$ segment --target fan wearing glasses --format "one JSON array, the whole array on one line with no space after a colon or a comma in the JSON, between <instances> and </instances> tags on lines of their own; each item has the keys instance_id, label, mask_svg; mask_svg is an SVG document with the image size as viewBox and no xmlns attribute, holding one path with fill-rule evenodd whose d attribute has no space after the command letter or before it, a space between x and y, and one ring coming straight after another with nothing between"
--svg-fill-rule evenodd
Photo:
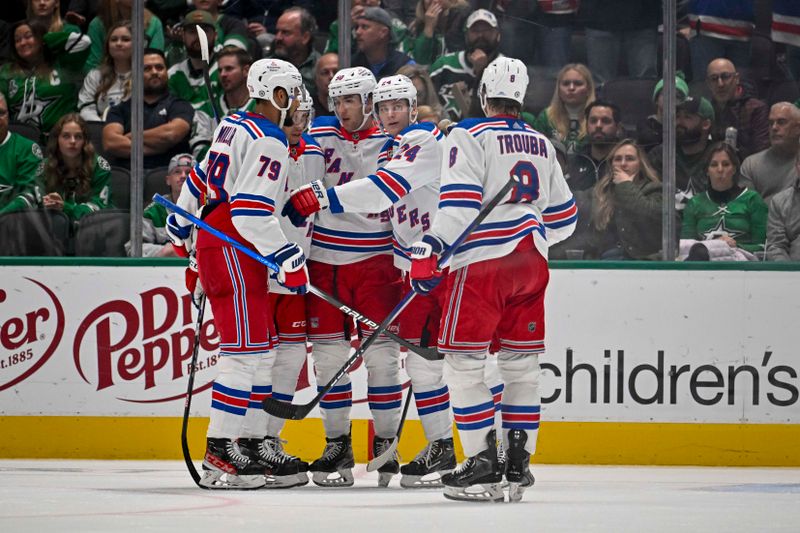
<instances>
[{"instance_id":1,"label":"fan wearing glasses","mask_svg":"<svg viewBox=\"0 0 800 533\"><path fill-rule=\"evenodd\" d=\"M741 159L769 147L769 127L768 122L769 108L765 102L757 98L754 87L747 80L742 80L733 63L726 58L718 58L708 63L706 81L711 93L716 119L712 132L712 139L716 141L725 140L736 147Z\"/></svg>"}]
</instances>

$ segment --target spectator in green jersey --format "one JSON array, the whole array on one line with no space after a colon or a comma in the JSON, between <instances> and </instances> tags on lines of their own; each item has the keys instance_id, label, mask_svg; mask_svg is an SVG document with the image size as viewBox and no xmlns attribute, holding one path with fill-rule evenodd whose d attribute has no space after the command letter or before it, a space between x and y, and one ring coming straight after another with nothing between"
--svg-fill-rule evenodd
<instances>
[{"instance_id":1,"label":"spectator in green jersey","mask_svg":"<svg viewBox=\"0 0 800 533\"><path fill-rule=\"evenodd\" d=\"M205 63L201 54L201 41L197 31L204 31L209 45L209 50L214 50L217 39L216 31L213 18L209 12L197 9L190 12L184 17L182 24L182 38L187 58L169 68L169 90L175 96L191 103L194 109L199 109L204 103L208 102L208 92L204 81L203 70ZM212 53L210 59L209 72L209 79L212 93L215 99L220 96L219 76L216 55Z\"/></svg>"},{"instance_id":2,"label":"spectator in green jersey","mask_svg":"<svg viewBox=\"0 0 800 533\"><path fill-rule=\"evenodd\" d=\"M566 145L568 155L577 152L587 143L587 125L585 113L586 107L596 99L595 89L592 74L585 65L578 63L564 65L558 74L556 86L549 106L544 109L537 118L536 129L552 139L557 139Z\"/></svg>"},{"instance_id":3,"label":"spectator in green jersey","mask_svg":"<svg viewBox=\"0 0 800 533\"><path fill-rule=\"evenodd\" d=\"M42 167L42 153L40 147L32 141L18 134L9 131L9 112L5 97L0 92L0 214L23 210L34 207L38 204L38 196L37 183Z\"/></svg>"},{"instance_id":4,"label":"spectator in green jersey","mask_svg":"<svg viewBox=\"0 0 800 533\"><path fill-rule=\"evenodd\" d=\"M112 207L110 195L110 164L101 156L97 155L90 140L86 123L77 113L69 113L58 120L49 137L43 175L46 193L43 198L43 206L48 209L63 211L73 223L91 212Z\"/></svg>"},{"instance_id":5,"label":"spectator in green jersey","mask_svg":"<svg viewBox=\"0 0 800 533\"><path fill-rule=\"evenodd\" d=\"M706 170L709 181L709 189L693 197L688 203L684 211L681 238L704 242L706 245L711 241L724 242L727 247L722 247L722 253L738 248L752 253L763 251L765 242L768 212L767 206L759 194L755 191L739 185L740 161L735 149L723 141L712 145L706 164ZM718 254L713 244L706 247L711 258Z\"/></svg>"},{"instance_id":6,"label":"spectator in green jersey","mask_svg":"<svg viewBox=\"0 0 800 533\"><path fill-rule=\"evenodd\" d=\"M439 57L447 54L464 50L466 46L463 29L467 18L470 13L470 4L465 0L418 0L416 8L414 21L409 25L405 51L418 63L430 65Z\"/></svg>"}]
</instances>

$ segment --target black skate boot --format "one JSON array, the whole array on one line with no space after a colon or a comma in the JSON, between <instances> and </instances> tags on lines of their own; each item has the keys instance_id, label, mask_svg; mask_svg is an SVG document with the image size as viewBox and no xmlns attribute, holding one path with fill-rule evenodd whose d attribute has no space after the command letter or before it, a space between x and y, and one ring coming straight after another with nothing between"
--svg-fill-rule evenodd
<instances>
[{"instance_id":1,"label":"black skate boot","mask_svg":"<svg viewBox=\"0 0 800 533\"><path fill-rule=\"evenodd\" d=\"M343 435L335 438L326 438L326 447L321 457L310 464L309 469L312 474L312 480L316 485L324 487L348 487L354 485L354 478L352 472L354 465L354 460L350 435ZM339 474L334 476L331 474Z\"/></svg>"},{"instance_id":2,"label":"black skate boot","mask_svg":"<svg viewBox=\"0 0 800 533\"><path fill-rule=\"evenodd\" d=\"M400 472L399 459L396 449L390 459L383 465L378 468L379 476L378 487L387 487L393 476ZM374 435L372 445L373 456L378 457L388 450L395 439L392 438L385 439Z\"/></svg>"},{"instance_id":3,"label":"black skate boot","mask_svg":"<svg viewBox=\"0 0 800 533\"><path fill-rule=\"evenodd\" d=\"M504 501L504 495L501 484L502 480L502 474L498 466L495 431L491 429L486 438L487 448L476 455L468 458L460 467L453 472L442 476L442 482L444 486L444 496L449 499L468 501L487 501L500 502Z\"/></svg>"},{"instance_id":4,"label":"black skate boot","mask_svg":"<svg viewBox=\"0 0 800 533\"><path fill-rule=\"evenodd\" d=\"M524 430L515 429L509 431L508 440L508 458L505 473L506 480L508 481L509 497L510 502L520 502L526 488L533 486L535 480L529 468L530 458L530 454L525 450L524 446L527 440L527 434Z\"/></svg>"},{"instance_id":5,"label":"black skate boot","mask_svg":"<svg viewBox=\"0 0 800 533\"><path fill-rule=\"evenodd\" d=\"M497 445L498 467L501 473L504 473L506 469L507 457L506 448L502 440L498 441ZM502 484L503 489L507 488L508 484L504 477Z\"/></svg>"},{"instance_id":6,"label":"black skate boot","mask_svg":"<svg viewBox=\"0 0 800 533\"><path fill-rule=\"evenodd\" d=\"M266 473L266 488L290 488L300 484L297 474L299 473L299 460L283 452L282 447L278 439L274 437L266 437L262 438L238 438L238 445L243 454L247 456L250 460L261 465Z\"/></svg>"},{"instance_id":7,"label":"black skate boot","mask_svg":"<svg viewBox=\"0 0 800 533\"><path fill-rule=\"evenodd\" d=\"M208 438L206 451L202 466L203 474L199 485L209 489L231 489L248 490L261 488L266 484L265 469L262 465L252 461L238 450L235 444L231 439L219 438Z\"/></svg>"},{"instance_id":8,"label":"black skate boot","mask_svg":"<svg viewBox=\"0 0 800 533\"><path fill-rule=\"evenodd\" d=\"M298 486L303 486L309 483L308 473L309 467L309 463L295 456L286 453L283 447L283 445L287 442L279 438L275 438L276 446L280 453L285 455L292 461L298 465L298 471L297 476L298 482Z\"/></svg>"},{"instance_id":9,"label":"black skate boot","mask_svg":"<svg viewBox=\"0 0 800 533\"><path fill-rule=\"evenodd\" d=\"M404 465L399 469L402 475L400 483L403 488L435 488L442 487L441 477L445 474L452 472L456 467L453 438L439 439L429 443L409 464Z\"/></svg>"}]
</instances>

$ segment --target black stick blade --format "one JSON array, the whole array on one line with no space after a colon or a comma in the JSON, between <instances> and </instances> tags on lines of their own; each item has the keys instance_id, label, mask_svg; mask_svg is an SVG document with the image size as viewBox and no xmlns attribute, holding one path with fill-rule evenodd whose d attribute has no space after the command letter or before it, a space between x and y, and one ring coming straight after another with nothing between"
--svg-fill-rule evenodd
<instances>
[{"instance_id":1,"label":"black stick blade","mask_svg":"<svg viewBox=\"0 0 800 533\"><path fill-rule=\"evenodd\" d=\"M302 420L310 411L310 409L306 409L307 405L297 405L287 402L276 400L270 397L266 397L262 402L262 408L269 414L276 417L288 420ZM313 403L310 407L313 408Z\"/></svg>"}]
</instances>

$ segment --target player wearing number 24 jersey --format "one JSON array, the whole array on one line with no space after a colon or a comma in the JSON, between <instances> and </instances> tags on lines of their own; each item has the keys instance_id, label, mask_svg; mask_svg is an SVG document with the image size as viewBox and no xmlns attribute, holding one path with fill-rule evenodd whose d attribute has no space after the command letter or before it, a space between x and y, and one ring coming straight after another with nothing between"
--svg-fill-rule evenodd
<instances>
[{"instance_id":1,"label":"player wearing number 24 jersey","mask_svg":"<svg viewBox=\"0 0 800 533\"><path fill-rule=\"evenodd\" d=\"M451 394L454 416L467 460L457 471L442 477L446 497L453 499L502 501L505 497L500 483L504 474L509 484L509 500L519 502L525 489L534 483L528 465L538 434L540 402L538 388L539 369L538 356L544 349L544 296L549 277L546 258L548 246L571 235L577 218L575 204L549 140L525 124L519 116L528 82L527 68L521 61L505 57L495 59L484 71L478 93L486 118L463 120L451 130L444 147L438 212L429 233L412 246L411 284L419 293L427 293L444 277L437 265L439 255L452 244L513 175L519 182L466 239L451 260L445 282L444 311L439 330L438 349L445 354L444 376ZM484 380L485 358L494 338L499 344L498 365L504 384L502 400L502 425L507 455L505 472L501 472L497 461L493 395Z\"/></svg>"}]
</instances>

